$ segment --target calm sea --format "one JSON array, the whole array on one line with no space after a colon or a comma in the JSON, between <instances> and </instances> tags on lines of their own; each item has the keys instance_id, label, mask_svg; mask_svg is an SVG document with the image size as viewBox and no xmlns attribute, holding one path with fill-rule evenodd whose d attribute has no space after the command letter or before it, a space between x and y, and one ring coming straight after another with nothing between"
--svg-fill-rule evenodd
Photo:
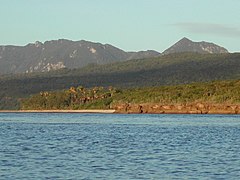
<instances>
[{"instance_id":1,"label":"calm sea","mask_svg":"<svg viewBox=\"0 0 240 180\"><path fill-rule=\"evenodd\" d=\"M120 180L137 179L240 179L240 116L236 115L121 115L111 114L107 115L101 114L43 114L39 113L25 114L14 114L0 113L0 179L87 179L116 179Z\"/></svg>"}]
</instances>

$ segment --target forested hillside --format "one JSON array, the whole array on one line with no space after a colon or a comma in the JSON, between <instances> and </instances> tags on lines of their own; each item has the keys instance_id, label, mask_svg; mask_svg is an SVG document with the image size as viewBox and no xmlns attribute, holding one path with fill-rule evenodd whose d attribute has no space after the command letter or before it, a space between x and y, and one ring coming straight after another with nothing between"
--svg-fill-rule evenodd
<instances>
[{"instance_id":1,"label":"forested hillside","mask_svg":"<svg viewBox=\"0 0 240 180\"><path fill-rule=\"evenodd\" d=\"M101 86L105 87L112 86L120 88L140 87L183 84L194 82L203 82L215 80L237 79L240 78L240 53L230 54L202 54L185 53L181 54L174 54L148 59L132 60L124 62L105 65L90 65L84 68L71 70L65 69L48 73L35 73L26 75L7 76L0 78L0 99L1 108L11 107L13 103L16 104L16 99L29 96L30 94L34 94L43 91L48 91L66 89L72 86L79 86L90 87Z\"/></svg>"}]
</instances>

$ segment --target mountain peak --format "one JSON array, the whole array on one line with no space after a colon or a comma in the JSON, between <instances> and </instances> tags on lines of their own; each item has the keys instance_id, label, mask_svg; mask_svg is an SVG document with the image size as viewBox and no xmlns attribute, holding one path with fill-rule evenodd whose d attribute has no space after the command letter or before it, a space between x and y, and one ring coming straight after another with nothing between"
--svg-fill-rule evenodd
<instances>
[{"instance_id":1,"label":"mountain peak","mask_svg":"<svg viewBox=\"0 0 240 180\"><path fill-rule=\"evenodd\" d=\"M181 53L184 52L192 52L204 54L215 54L224 53L228 53L228 50L224 48L213 43L206 42L204 41L200 42L196 42L192 41L189 39L185 37L184 37L172 46L163 52L163 54Z\"/></svg>"},{"instance_id":2,"label":"mountain peak","mask_svg":"<svg viewBox=\"0 0 240 180\"><path fill-rule=\"evenodd\" d=\"M177 42L193 42L191 40L185 37L180 40Z\"/></svg>"}]
</instances>

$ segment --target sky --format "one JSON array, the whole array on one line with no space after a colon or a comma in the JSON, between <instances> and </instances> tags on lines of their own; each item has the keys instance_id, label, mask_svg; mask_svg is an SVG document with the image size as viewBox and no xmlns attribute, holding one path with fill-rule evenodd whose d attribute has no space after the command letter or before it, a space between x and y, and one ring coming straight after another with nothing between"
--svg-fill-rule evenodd
<instances>
[{"instance_id":1,"label":"sky","mask_svg":"<svg viewBox=\"0 0 240 180\"><path fill-rule=\"evenodd\" d=\"M194 41L204 41L213 42L226 48L231 52L240 52L240 0L0 0L0 45L25 45L32 42L39 41L43 42L48 40L67 39L76 41L84 39L90 41L110 44L127 51L137 51L151 49L161 52L182 38L186 37Z\"/></svg>"}]
</instances>

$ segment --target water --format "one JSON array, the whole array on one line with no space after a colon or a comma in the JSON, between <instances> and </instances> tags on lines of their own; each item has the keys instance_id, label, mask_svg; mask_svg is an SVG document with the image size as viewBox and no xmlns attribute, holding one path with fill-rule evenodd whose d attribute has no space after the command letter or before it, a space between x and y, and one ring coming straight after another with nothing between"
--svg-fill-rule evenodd
<instances>
[{"instance_id":1,"label":"water","mask_svg":"<svg viewBox=\"0 0 240 180\"><path fill-rule=\"evenodd\" d=\"M112 179L222 179L240 179L240 116L234 115L125 115L120 115L112 114L108 115L94 114L43 114L39 113L25 114L10 114L0 113L0 179Z\"/></svg>"}]
</instances>

